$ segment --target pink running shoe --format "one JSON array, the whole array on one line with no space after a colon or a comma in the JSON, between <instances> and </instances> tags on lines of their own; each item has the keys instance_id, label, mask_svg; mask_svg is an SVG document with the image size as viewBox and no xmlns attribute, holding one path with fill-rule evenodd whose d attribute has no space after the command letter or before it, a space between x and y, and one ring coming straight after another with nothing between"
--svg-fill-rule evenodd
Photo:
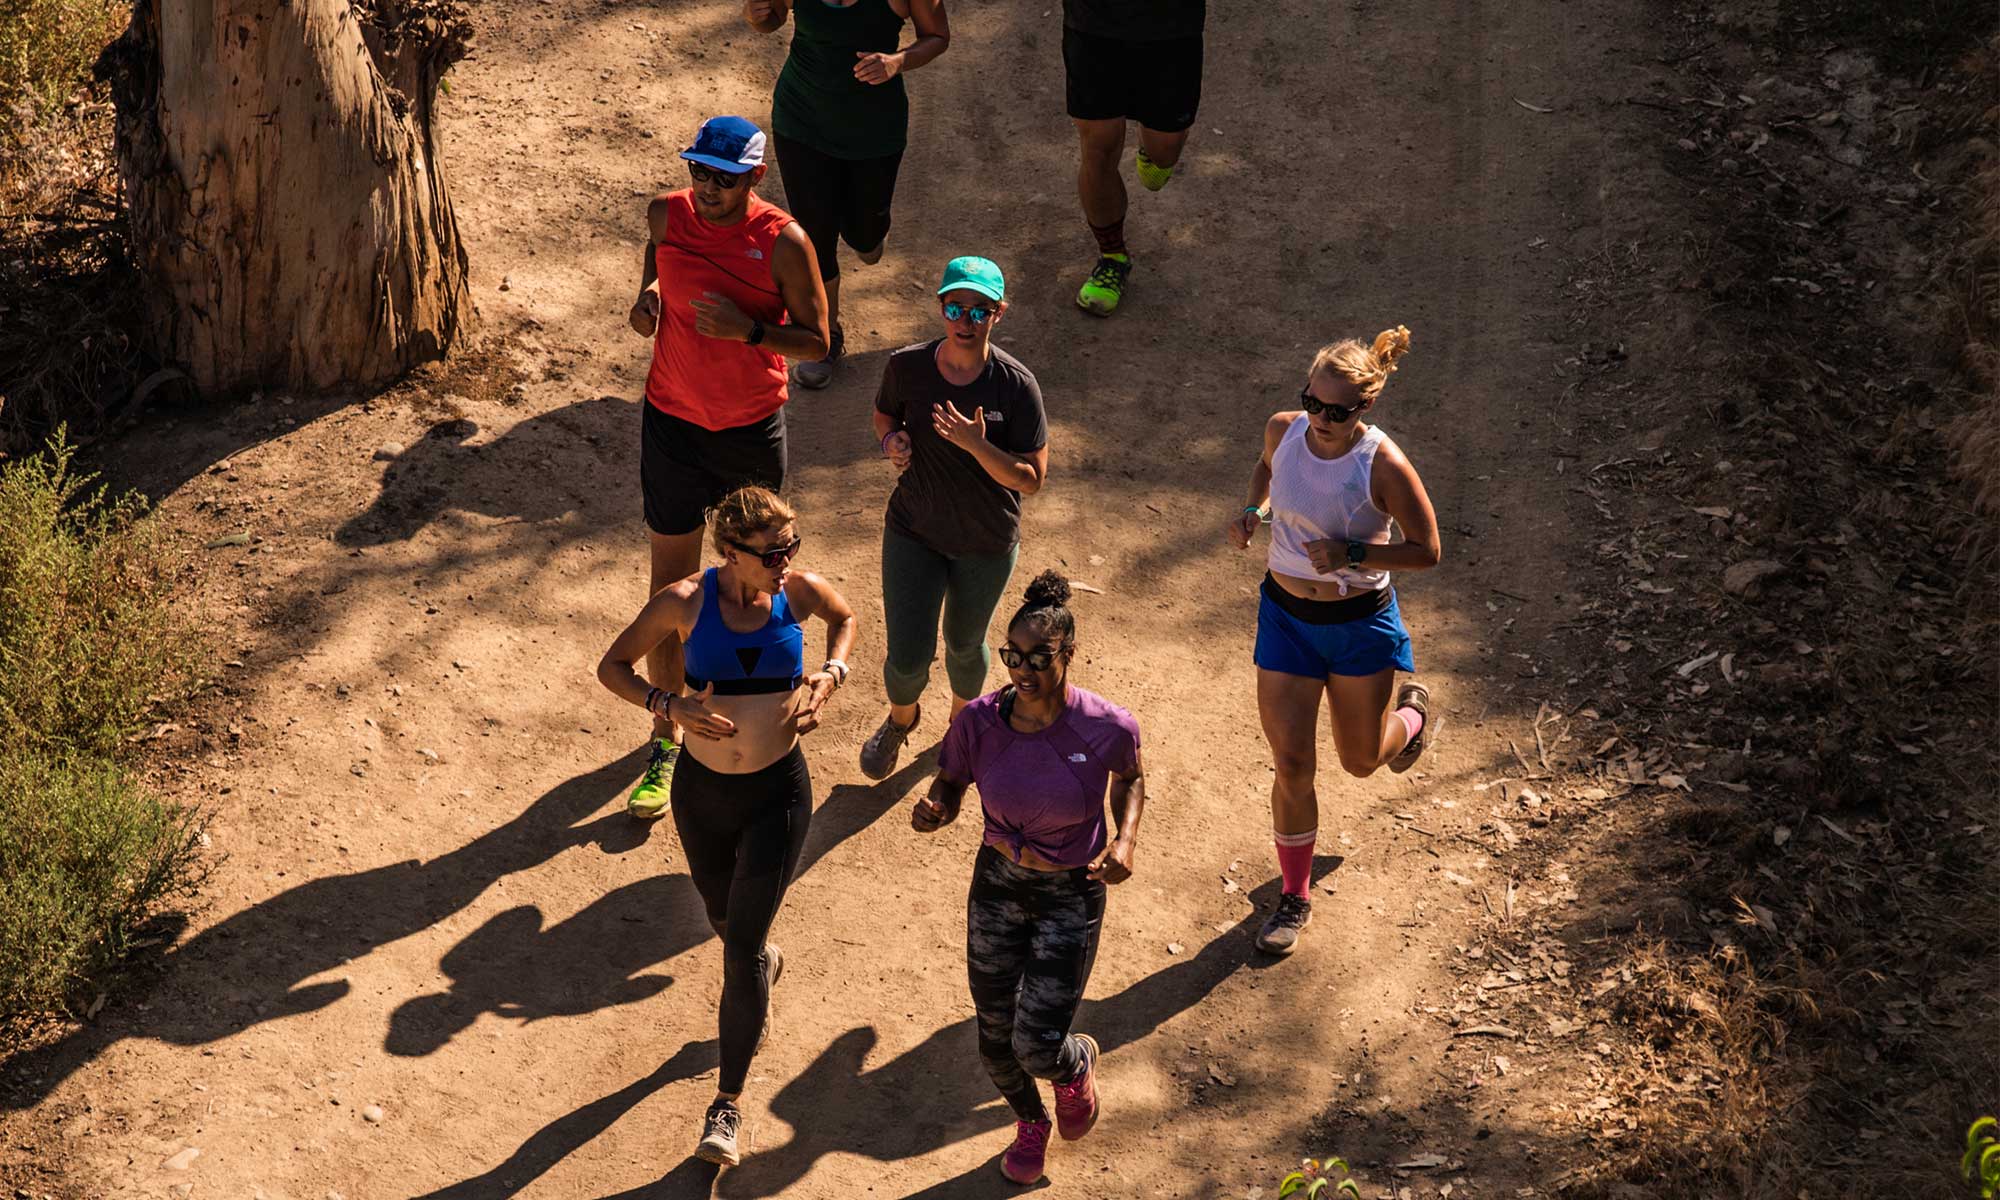
<instances>
[{"instance_id":1,"label":"pink running shoe","mask_svg":"<svg viewBox=\"0 0 2000 1200\"><path fill-rule=\"evenodd\" d=\"M1078 1140L1090 1132L1099 1117L1099 1106L1095 1086L1095 1067L1100 1053L1098 1045L1090 1035L1078 1033L1077 1037L1083 1048L1084 1060L1082 1070L1070 1083L1054 1085L1056 1121L1057 1130L1064 1140Z\"/></svg>"},{"instance_id":2,"label":"pink running shoe","mask_svg":"<svg viewBox=\"0 0 2000 1200\"><path fill-rule=\"evenodd\" d=\"M1043 1178L1047 1144L1051 1129L1050 1122L1045 1121L1016 1121L1016 1138L1002 1156L1001 1167L1003 1175L1012 1182L1023 1185L1033 1184Z\"/></svg>"}]
</instances>

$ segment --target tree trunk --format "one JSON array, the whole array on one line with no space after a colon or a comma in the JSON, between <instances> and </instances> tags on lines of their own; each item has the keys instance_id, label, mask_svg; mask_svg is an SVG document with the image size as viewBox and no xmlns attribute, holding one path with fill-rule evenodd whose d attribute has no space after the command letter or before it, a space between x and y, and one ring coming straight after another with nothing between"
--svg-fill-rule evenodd
<instances>
[{"instance_id":1,"label":"tree trunk","mask_svg":"<svg viewBox=\"0 0 2000 1200\"><path fill-rule=\"evenodd\" d=\"M136 0L132 25L98 60L98 76L111 82L117 109L117 151L155 349L209 395L238 393L254 387L319 390L381 383L448 350L471 311L466 292L467 263L436 151L432 102L442 72L464 55L469 32L455 0L183 0Z\"/></svg>"}]
</instances>

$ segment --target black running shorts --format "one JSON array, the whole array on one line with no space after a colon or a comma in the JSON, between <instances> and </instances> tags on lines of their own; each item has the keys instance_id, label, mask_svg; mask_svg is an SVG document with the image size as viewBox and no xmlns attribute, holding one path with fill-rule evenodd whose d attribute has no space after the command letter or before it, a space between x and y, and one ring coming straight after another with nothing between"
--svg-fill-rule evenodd
<instances>
[{"instance_id":1,"label":"black running shorts","mask_svg":"<svg viewBox=\"0 0 2000 1200\"><path fill-rule=\"evenodd\" d=\"M1192 126L1199 105L1203 62L1203 36L1199 34L1162 40L1130 40L1096 35L1065 27L1063 43L1068 115L1077 120L1131 119L1157 132L1180 132Z\"/></svg>"},{"instance_id":2,"label":"black running shorts","mask_svg":"<svg viewBox=\"0 0 2000 1200\"><path fill-rule=\"evenodd\" d=\"M782 490L786 472L787 456L783 409L750 425L715 432L663 412L643 398L641 473L645 521L652 532L665 535L683 534L703 528L707 510L733 490L757 483L774 491Z\"/></svg>"}]
</instances>

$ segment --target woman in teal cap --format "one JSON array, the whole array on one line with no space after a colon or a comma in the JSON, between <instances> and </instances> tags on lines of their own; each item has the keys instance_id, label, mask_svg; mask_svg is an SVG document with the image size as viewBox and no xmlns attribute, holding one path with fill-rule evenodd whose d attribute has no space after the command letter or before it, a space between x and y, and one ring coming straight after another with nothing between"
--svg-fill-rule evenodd
<instances>
[{"instance_id":1,"label":"woman in teal cap","mask_svg":"<svg viewBox=\"0 0 2000 1200\"><path fill-rule=\"evenodd\" d=\"M794 364L792 381L809 388L826 387L845 348L840 322L837 242L844 239L866 264L879 261L889 228L894 190L907 133L908 103L902 75L934 60L948 48L950 34L943 0L798 0L744 0L744 19L759 33L773 33L793 17L797 27L773 96L773 142L783 180L787 207L812 240L828 299L831 341L825 357ZM905 21L915 24L916 41L898 50Z\"/></svg>"},{"instance_id":2,"label":"woman in teal cap","mask_svg":"<svg viewBox=\"0 0 2000 1200\"><path fill-rule=\"evenodd\" d=\"M945 336L893 352L886 363L873 414L874 434L900 476L887 506L882 557L885 626L888 644L884 676L891 711L860 752L860 768L873 780L893 773L902 746L915 728L942 620L952 716L983 693L991 657L985 633L1010 577L1018 554L1021 497L1040 491L1047 473L1047 425L1039 386L1029 369L990 341L1007 308L1003 272L989 259L968 255L947 263L938 291Z\"/></svg>"}]
</instances>

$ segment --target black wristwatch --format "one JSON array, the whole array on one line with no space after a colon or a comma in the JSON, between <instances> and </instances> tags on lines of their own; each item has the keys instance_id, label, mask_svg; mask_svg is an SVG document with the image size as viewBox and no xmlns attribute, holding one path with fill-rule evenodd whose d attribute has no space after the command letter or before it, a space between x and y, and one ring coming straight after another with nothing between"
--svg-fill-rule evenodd
<instances>
[{"instance_id":1,"label":"black wristwatch","mask_svg":"<svg viewBox=\"0 0 2000 1200\"><path fill-rule=\"evenodd\" d=\"M1368 542L1350 541L1346 545L1346 554L1348 566L1358 568L1366 560L1368 549Z\"/></svg>"},{"instance_id":2,"label":"black wristwatch","mask_svg":"<svg viewBox=\"0 0 2000 1200\"><path fill-rule=\"evenodd\" d=\"M764 323L760 320L753 318L751 329L745 340L748 345L755 346L760 344L765 336L766 330Z\"/></svg>"}]
</instances>

